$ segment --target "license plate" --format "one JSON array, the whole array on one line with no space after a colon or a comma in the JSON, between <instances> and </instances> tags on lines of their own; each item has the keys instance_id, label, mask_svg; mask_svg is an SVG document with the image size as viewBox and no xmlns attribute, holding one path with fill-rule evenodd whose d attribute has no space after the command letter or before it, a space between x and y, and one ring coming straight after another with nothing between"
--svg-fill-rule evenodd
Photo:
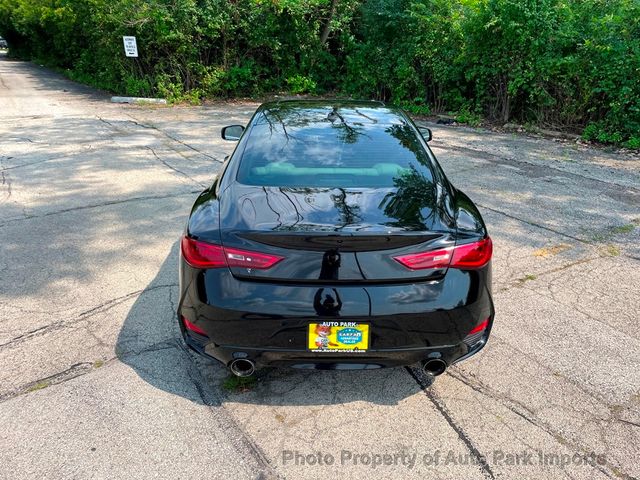
<instances>
[{"instance_id":1,"label":"license plate","mask_svg":"<svg viewBox=\"0 0 640 480\"><path fill-rule=\"evenodd\" d=\"M369 346L369 325L353 322L331 321L309 324L308 331L308 349L313 352L324 352L361 353L366 352Z\"/></svg>"}]
</instances>

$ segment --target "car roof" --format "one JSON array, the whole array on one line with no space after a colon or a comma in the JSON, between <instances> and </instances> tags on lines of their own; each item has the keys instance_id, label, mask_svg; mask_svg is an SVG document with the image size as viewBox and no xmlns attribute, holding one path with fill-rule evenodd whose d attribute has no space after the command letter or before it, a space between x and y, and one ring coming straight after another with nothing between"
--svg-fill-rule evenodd
<instances>
[{"instance_id":1,"label":"car roof","mask_svg":"<svg viewBox=\"0 0 640 480\"><path fill-rule=\"evenodd\" d=\"M382 125L407 124L407 119L399 109L385 105L383 102L327 99L321 100L287 100L264 103L259 107L254 124L269 124L276 122L286 127L302 127L329 120L365 125L377 124Z\"/></svg>"}]
</instances>

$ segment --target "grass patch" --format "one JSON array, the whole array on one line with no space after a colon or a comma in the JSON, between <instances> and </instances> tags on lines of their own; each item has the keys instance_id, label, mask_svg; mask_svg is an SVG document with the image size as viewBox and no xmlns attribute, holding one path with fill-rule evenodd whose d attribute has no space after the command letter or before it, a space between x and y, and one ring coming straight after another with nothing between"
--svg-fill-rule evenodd
<instances>
[{"instance_id":1,"label":"grass patch","mask_svg":"<svg viewBox=\"0 0 640 480\"><path fill-rule=\"evenodd\" d=\"M633 223L620 226L612 227L611 229L611 233L614 234L625 234L630 233L635 229L635 225Z\"/></svg>"},{"instance_id":2,"label":"grass patch","mask_svg":"<svg viewBox=\"0 0 640 480\"><path fill-rule=\"evenodd\" d=\"M618 416L623 413L626 409L627 408L621 405L613 405L609 407L609 408L612 414L617 417Z\"/></svg>"},{"instance_id":3,"label":"grass patch","mask_svg":"<svg viewBox=\"0 0 640 480\"><path fill-rule=\"evenodd\" d=\"M223 388L228 391L237 393L241 393L250 391L256 385L257 381L256 376L242 377L238 377L234 375L226 378L223 383Z\"/></svg>"},{"instance_id":4,"label":"grass patch","mask_svg":"<svg viewBox=\"0 0 640 480\"><path fill-rule=\"evenodd\" d=\"M46 388L50 385L48 381L42 381L30 386L27 390L27 392L32 392L40 390Z\"/></svg>"},{"instance_id":5,"label":"grass patch","mask_svg":"<svg viewBox=\"0 0 640 480\"><path fill-rule=\"evenodd\" d=\"M593 233L590 235L591 239L591 242L597 243L601 243L606 241L616 235L624 235L632 233L639 224L638 219L634 219L631 223L623 225L608 227L601 231L597 233Z\"/></svg>"},{"instance_id":6,"label":"grass patch","mask_svg":"<svg viewBox=\"0 0 640 480\"><path fill-rule=\"evenodd\" d=\"M533 274L526 274L526 275L522 277L517 279L516 282L520 285L522 285L527 282L530 281L536 280L538 278L537 275Z\"/></svg>"},{"instance_id":7,"label":"grass patch","mask_svg":"<svg viewBox=\"0 0 640 480\"><path fill-rule=\"evenodd\" d=\"M607 256L614 257L618 257L621 253L621 251L619 247L615 245L610 244L603 248L603 254Z\"/></svg>"},{"instance_id":8,"label":"grass patch","mask_svg":"<svg viewBox=\"0 0 640 480\"><path fill-rule=\"evenodd\" d=\"M603 242L608 239L611 236L600 233L595 233L590 236L590 242L593 243L599 243Z\"/></svg>"},{"instance_id":9,"label":"grass patch","mask_svg":"<svg viewBox=\"0 0 640 480\"><path fill-rule=\"evenodd\" d=\"M557 442L564 446L567 446L568 444L567 440L559 434L553 434L553 436Z\"/></svg>"}]
</instances>

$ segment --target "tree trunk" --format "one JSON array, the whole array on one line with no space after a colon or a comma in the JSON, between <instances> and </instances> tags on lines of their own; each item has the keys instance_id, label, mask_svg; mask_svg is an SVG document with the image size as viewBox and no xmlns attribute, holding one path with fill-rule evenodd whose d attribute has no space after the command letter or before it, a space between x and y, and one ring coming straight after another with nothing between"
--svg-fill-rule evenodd
<instances>
[{"instance_id":1,"label":"tree trunk","mask_svg":"<svg viewBox=\"0 0 640 480\"><path fill-rule=\"evenodd\" d=\"M324 44L327 42L329 35L331 31L331 22L335 14L336 9L338 0L332 0L328 17L321 34L320 39L321 43Z\"/></svg>"},{"instance_id":2,"label":"tree trunk","mask_svg":"<svg viewBox=\"0 0 640 480\"><path fill-rule=\"evenodd\" d=\"M506 124L509 120L510 114L510 104L509 83L508 76L504 76L502 80L503 97L502 106L502 122Z\"/></svg>"},{"instance_id":3,"label":"tree trunk","mask_svg":"<svg viewBox=\"0 0 640 480\"><path fill-rule=\"evenodd\" d=\"M509 121L510 113L510 96L508 92L508 90L505 94L505 98L503 106L503 112L502 119L503 123L507 123Z\"/></svg>"}]
</instances>

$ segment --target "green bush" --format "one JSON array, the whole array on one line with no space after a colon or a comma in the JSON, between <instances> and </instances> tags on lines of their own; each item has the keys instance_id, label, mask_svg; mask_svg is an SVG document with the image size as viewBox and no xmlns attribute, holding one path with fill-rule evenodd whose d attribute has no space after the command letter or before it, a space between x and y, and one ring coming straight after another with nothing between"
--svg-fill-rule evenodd
<instances>
[{"instance_id":1,"label":"green bush","mask_svg":"<svg viewBox=\"0 0 640 480\"><path fill-rule=\"evenodd\" d=\"M224 85L225 90L231 95L249 95L259 87L255 80L256 70L255 62L247 62L242 65L230 67L225 76Z\"/></svg>"},{"instance_id":2,"label":"green bush","mask_svg":"<svg viewBox=\"0 0 640 480\"><path fill-rule=\"evenodd\" d=\"M626 147L626 148L633 149L640 149L640 135L637 136L632 136L622 145Z\"/></svg>"},{"instance_id":3,"label":"green bush","mask_svg":"<svg viewBox=\"0 0 640 480\"><path fill-rule=\"evenodd\" d=\"M455 117L456 122L466 124L475 127L481 125L481 118L479 114L475 112L473 112L469 106L465 105L458 111Z\"/></svg>"},{"instance_id":4,"label":"green bush","mask_svg":"<svg viewBox=\"0 0 640 480\"><path fill-rule=\"evenodd\" d=\"M317 88L317 83L310 78L299 74L297 74L287 78L286 82L290 91L294 94L315 93Z\"/></svg>"},{"instance_id":5,"label":"green bush","mask_svg":"<svg viewBox=\"0 0 640 480\"><path fill-rule=\"evenodd\" d=\"M172 101L198 102L207 97L253 96L285 89L295 94L328 92L389 101L419 115L455 111L459 121L476 125L483 119L501 123L513 121L534 126L551 126L583 132L584 139L638 148L640 125L640 2L636 0L234 0L155 0L148 2L119 0L0 0L0 34L10 42L10 56L32 59L62 70L73 79L110 91L137 96L160 95ZM123 57L122 35L136 35L141 57L134 59Z\"/></svg>"},{"instance_id":6,"label":"green bush","mask_svg":"<svg viewBox=\"0 0 640 480\"><path fill-rule=\"evenodd\" d=\"M222 95L225 91L225 72L220 66L209 66L203 69L202 78L200 82L201 87L204 97L214 97Z\"/></svg>"},{"instance_id":7,"label":"green bush","mask_svg":"<svg viewBox=\"0 0 640 480\"><path fill-rule=\"evenodd\" d=\"M431 114L431 107L422 100L424 99L416 98L409 102L400 102L399 106L406 111L413 114L427 116Z\"/></svg>"}]
</instances>

